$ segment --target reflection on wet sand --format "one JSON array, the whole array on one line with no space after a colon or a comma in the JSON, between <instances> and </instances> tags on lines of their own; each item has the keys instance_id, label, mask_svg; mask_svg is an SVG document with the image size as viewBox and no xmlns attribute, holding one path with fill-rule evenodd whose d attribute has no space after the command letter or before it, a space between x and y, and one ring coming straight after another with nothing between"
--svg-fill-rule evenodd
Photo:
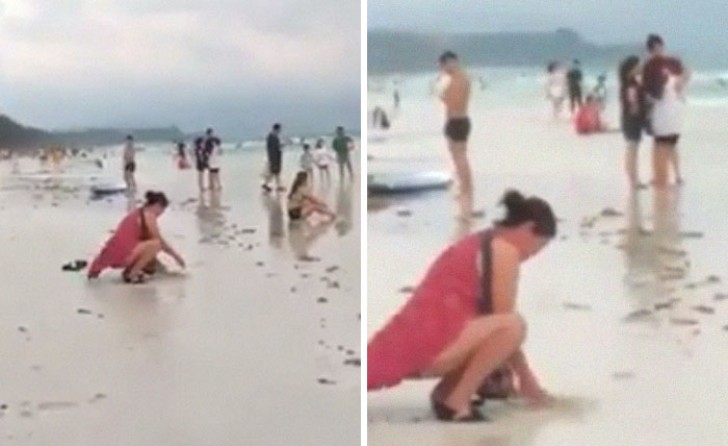
<instances>
[{"instance_id":1,"label":"reflection on wet sand","mask_svg":"<svg viewBox=\"0 0 728 446\"><path fill-rule=\"evenodd\" d=\"M289 223L289 228L288 237L289 245L296 259L303 261L312 261L317 259L309 254L309 253L314 244L332 227L333 223L328 222L317 224L312 224L304 221L302 222L293 222Z\"/></svg>"},{"instance_id":2,"label":"reflection on wet sand","mask_svg":"<svg viewBox=\"0 0 728 446\"><path fill-rule=\"evenodd\" d=\"M336 229L339 236L344 236L350 232L353 226L353 214L352 197L353 187L352 183L342 184L338 187L335 212L337 216Z\"/></svg>"},{"instance_id":3,"label":"reflection on wet sand","mask_svg":"<svg viewBox=\"0 0 728 446\"><path fill-rule=\"evenodd\" d=\"M282 200L280 196L276 195L264 195L262 199L264 207L267 210L269 227L268 230L269 242L272 247L279 249L283 247L283 239L285 238L284 217Z\"/></svg>"},{"instance_id":4,"label":"reflection on wet sand","mask_svg":"<svg viewBox=\"0 0 728 446\"><path fill-rule=\"evenodd\" d=\"M199 231L203 239L209 241L208 239L218 238L225 226L226 222L226 217L221 204L221 194L218 192L211 192L209 196L205 194L200 194L198 204L197 213L198 219L197 219Z\"/></svg>"}]
</instances>

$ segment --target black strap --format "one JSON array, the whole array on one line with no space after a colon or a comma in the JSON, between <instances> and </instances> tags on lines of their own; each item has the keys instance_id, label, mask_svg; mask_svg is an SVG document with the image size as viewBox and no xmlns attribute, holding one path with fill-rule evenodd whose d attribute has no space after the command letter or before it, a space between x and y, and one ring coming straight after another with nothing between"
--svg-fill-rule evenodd
<instances>
[{"instance_id":1,"label":"black strap","mask_svg":"<svg viewBox=\"0 0 728 446\"><path fill-rule=\"evenodd\" d=\"M481 236L481 245L482 273L480 277L478 305L478 310L480 314L487 315L493 313L492 292L492 241L493 237L491 231L484 231Z\"/></svg>"}]
</instances>

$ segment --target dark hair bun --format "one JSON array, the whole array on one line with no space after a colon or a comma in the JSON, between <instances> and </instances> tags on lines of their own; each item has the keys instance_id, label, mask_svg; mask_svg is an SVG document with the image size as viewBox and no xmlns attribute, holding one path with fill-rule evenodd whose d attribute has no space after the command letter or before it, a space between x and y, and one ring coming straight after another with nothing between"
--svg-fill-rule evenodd
<instances>
[{"instance_id":1,"label":"dark hair bun","mask_svg":"<svg viewBox=\"0 0 728 446\"><path fill-rule=\"evenodd\" d=\"M509 214L518 213L519 210L522 209L526 201L526 199L519 191L515 190L508 190L504 195L501 202L506 208Z\"/></svg>"},{"instance_id":2,"label":"dark hair bun","mask_svg":"<svg viewBox=\"0 0 728 446\"><path fill-rule=\"evenodd\" d=\"M145 194L145 198L147 202L153 202L158 196L158 194L156 192L152 191L147 191Z\"/></svg>"}]
</instances>

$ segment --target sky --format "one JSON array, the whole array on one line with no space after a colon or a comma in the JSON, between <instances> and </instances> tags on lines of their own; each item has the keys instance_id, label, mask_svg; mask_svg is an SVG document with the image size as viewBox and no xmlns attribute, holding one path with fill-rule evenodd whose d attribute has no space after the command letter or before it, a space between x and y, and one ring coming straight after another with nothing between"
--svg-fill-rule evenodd
<instances>
[{"instance_id":1,"label":"sky","mask_svg":"<svg viewBox=\"0 0 728 446\"><path fill-rule=\"evenodd\" d=\"M724 48L728 41L728 2L719 0L631 0L627 2L602 0L462 0L446 2L439 0L368 0L368 28L385 28L438 31L551 31L561 27L573 28L589 40L598 43L641 43L648 32L657 32L663 35L670 46L683 51L725 52Z\"/></svg>"},{"instance_id":2,"label":"sky","mask_svg":"<svg viewBox=\"0 0 728 446\"><path fill-rule=\"evenodd\" d=\"M358 129L360 125L361 63L360 0L0 0L0 111L25 124L51 129L177 125L189 132L210 126L234 136L264 135L272 123L279 121L292 132L316 132L342 125Z\"/></svg>"}]
</instances>

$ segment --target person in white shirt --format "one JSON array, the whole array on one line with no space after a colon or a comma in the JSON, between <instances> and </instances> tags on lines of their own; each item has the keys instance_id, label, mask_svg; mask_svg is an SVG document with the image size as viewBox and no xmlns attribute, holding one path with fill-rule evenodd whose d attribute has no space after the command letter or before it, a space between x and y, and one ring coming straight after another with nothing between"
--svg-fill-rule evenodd
<instances>
[{"instance_id":1,"label":"person in white shirt","mask_svg":"<svg viewBox=\"0 0 728 446\"><path fill-rule=\"evenodd\" d=\"M308 174L309 181L313 183L314 173L314 166L315 162L313 154L312 154L310 145L306 143L302 143L303 152L300 159L300 169Z\"/></svg>"},{"instance_id":2,"label":"person in white shirt","mask_svg":"<svg viewBox=\"0 0 728 446\"><path fill-rule=\"evenodd\" d=\"M330 182L330 174L329 165L333 159L332 155L328 150L323 139L318 139L312 155L316 166L319 170L322 181Z\"/></svg>"},{"instance_id":3,"label":"person in white shirt","mask_svg":"<svg viewBox=\"0 0 728 446\"><path fill-rule=\"evenodd\" d=\"M222 151L220 138L213 138L208 160L209 172L209 186L210 190L217 191L221 190L222 186L220 178L221 161Z\"/></svg>"}]
</instances>

